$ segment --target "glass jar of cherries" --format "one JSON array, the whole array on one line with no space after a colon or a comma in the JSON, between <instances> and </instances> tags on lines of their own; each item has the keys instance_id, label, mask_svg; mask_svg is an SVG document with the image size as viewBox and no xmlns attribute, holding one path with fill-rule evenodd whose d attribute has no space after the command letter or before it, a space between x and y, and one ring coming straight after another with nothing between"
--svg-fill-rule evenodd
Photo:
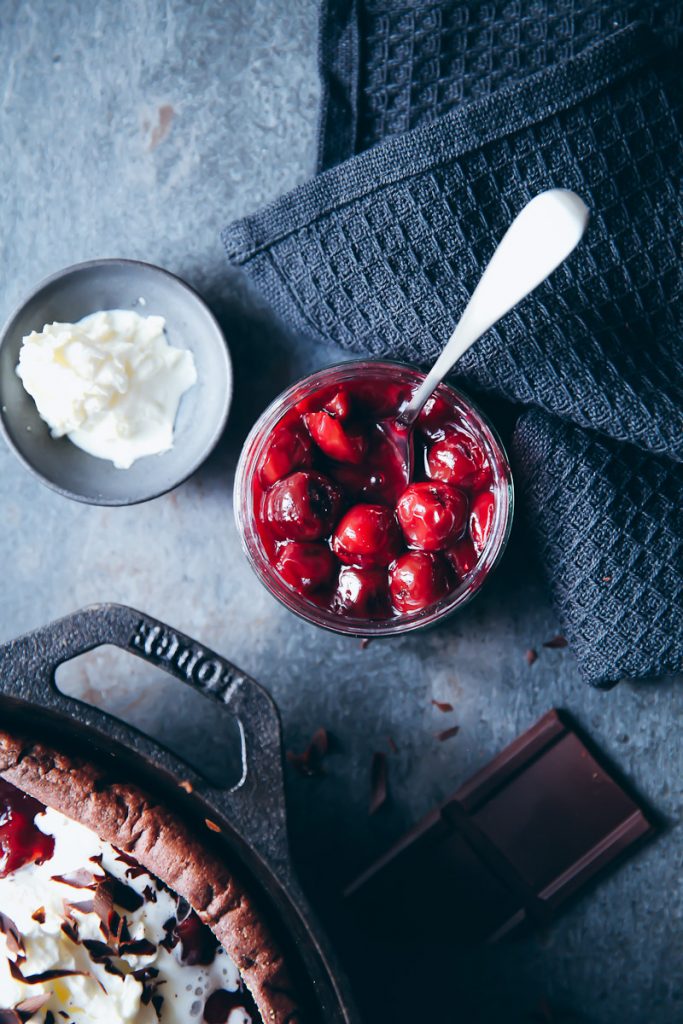
<instances>
[{"instance_id":1,"label":"glass jar of cherries","mask_svg":"<svg viewBox=\"0 0 683 1024\"><path fill-rule=\"evenodd\" d=\"M247 439L238 466L235 487L235 515L246 553L261 582L287 607L309 621L340 633L369 637L397 634L435 623L468 601L481 587L502 554L510 532L513 510L513 487L508 459L495 431L472 402L455 389L443 383L426 403L415 428L413 469L410 479L389 427L425 375L402 363L364 361L344 363L315 373L290 387L262 414Z\"/></svg>"}]
</instances>

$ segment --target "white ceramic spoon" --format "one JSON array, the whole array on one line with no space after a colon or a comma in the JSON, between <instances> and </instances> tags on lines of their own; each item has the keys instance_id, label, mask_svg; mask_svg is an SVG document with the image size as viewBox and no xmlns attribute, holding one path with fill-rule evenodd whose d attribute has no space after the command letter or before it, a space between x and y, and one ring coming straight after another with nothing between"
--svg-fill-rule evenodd
<instances>
[{"instance_id":1,"label":"white ceramic spoon","mask_svg":"<svg viewBox=\"0 0 683 1024\"><path fill-rule=\"evenodd\" d=\"M483 334L551 274L574 249L584 234L589 218L588 208L579 196L569 190L553 189L539 194L524 207L514 220L496 249L449 340L422 384L392 423L384 425L403 456L410 480L413 455L412 435L415 422L427 400L460 358Z\"/></svg>"}]
</instances>

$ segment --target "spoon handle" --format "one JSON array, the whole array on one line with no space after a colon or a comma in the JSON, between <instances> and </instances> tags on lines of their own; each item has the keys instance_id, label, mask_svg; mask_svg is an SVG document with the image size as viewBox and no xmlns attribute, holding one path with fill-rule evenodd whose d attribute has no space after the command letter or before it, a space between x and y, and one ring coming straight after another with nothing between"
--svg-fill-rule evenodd
<instances>
[{"instance_id":1,"label":"spoon handle","mask_svg":"<svg viewBox=\"0 0 683 1024\"><path fill-rule=\"evenodd\" d=\"M425 380L401 414L400 421L407 427L414 422L426 401L462 355L487 330L541 283L571 253L582 237L588 222L589 211L580 197L569 190L553 189L537 195L521 211L514 220L496 249L449 340Z\"/></svg>"}]
</instances>

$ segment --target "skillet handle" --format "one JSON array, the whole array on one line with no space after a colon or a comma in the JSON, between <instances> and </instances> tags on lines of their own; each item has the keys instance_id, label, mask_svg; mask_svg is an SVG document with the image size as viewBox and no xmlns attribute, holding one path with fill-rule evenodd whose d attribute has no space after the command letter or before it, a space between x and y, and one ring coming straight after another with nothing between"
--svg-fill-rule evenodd
<instances>
[{"instance_id":1,"label":"skillet handle","mask_svg":"<svg viewBox=\"0 0 683 1024\"><path fill-rule=\"evenodd\" d=\"M34 704L85 723L107 740L114 739L130 747L132 734L136 746L162 770L176 772L181 762L143 734L105 712L67 696L57 689L54 676L59 665L101 645L113 644L161 668L211 700L228 708L239 723L242 747L242 775L233 789L214 788L183 766L186 775L197 778L197 787L204 801L226 817L243 839L282 872L290 873L286 832L281 727L277 706L263 687L222 657L161 622L130 607L114 604L100 604L87 607L0 647L0 693L21 703Z\"/></svg>"}]
</instances>

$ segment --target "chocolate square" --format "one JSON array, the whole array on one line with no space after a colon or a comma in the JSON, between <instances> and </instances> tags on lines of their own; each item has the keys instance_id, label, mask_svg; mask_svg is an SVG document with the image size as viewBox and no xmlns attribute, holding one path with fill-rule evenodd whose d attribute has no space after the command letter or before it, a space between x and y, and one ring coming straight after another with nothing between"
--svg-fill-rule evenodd
<instances>
[{"instance_id":1,"label":"chocolate square","mask_svg":"<svg viewBox=\"0 0 683 1024\"><path fill-rule=\"evenodd\" d=\"M428 928L431 936L471 942L486 937L495 940L526 921L545 922L590 878L655 830L651 819L580 736L565 714L553 710L505 749L350 886L346 893L358 904L386 918L392 907L400 911L402 922L412 928Z\"/></svg>"}]
</instances>

